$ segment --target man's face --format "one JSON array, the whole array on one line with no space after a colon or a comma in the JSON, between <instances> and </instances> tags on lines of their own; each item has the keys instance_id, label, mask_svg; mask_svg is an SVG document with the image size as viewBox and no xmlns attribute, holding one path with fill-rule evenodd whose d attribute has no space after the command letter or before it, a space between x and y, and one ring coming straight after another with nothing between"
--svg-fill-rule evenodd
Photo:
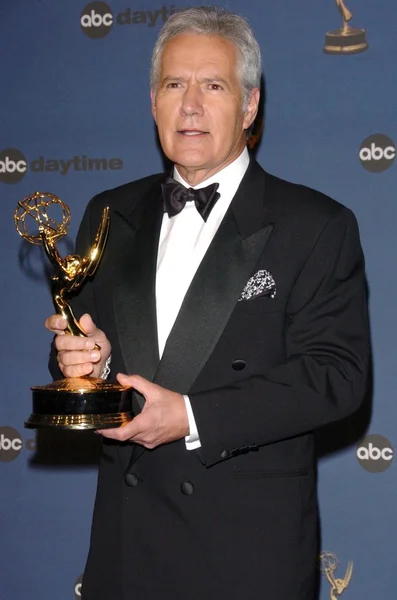
<instances>
[{"instance_id":1,"label":"man's face","mask_svg":"<svg viewBox=\"0 0 397 600\"><path fill-rule=\"evenodd\" d=\"M246 143L245 131L252 123L257 113L259 98L259 90L254 90L245 111L243 113L242 92L237 72L238 51L232 43L223 38L204 35L181 34L170 40L164 48L159 76L158 87L152 97L152 112L157 125L161 144L165 155L176 164L181 174L191 185L195 185L214 174L233 161L240 154Z\"/></svg>"}]
</instances>

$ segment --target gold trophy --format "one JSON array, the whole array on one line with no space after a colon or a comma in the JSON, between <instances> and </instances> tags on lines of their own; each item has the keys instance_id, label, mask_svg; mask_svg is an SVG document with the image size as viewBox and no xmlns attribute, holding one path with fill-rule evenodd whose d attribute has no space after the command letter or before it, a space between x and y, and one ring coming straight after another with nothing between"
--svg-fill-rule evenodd
<instances>
[{"instance_id":1,"label":"gold trophy","mask_svg":"<svg viewBox=\"0 0 397 600\"><path fill-rule=\"evenodd\" d=\"M347 588L351 579L353 568L353 564L350 560L347 567L346 573L344 578L336 578L334 574L338 566L338 560L335 554L328 552L322 552L320 556L320 568L323 575L325 575L331 586L330 595L330 600L337 600Z\"/></svg>"},{"instance_id":2,"label":"gold trophy","mask_svg":"<svg viewBox=\"0 0 397 600\"><path fill-rule=\"evenodd\" d=\"M346 6L344 0L336 0L337 6L342 18L342 27L339 29L331 31L326 34L326 43L324 48L324 52L330 54L350 54L363 52L368 48L368 44L366 40L366 33L364 29L356 29L349 26L349 23L352 18L352 13Z\"/></svg>"},{"instance_id":3,"label":"gold trophy","mask_svg":"<svg viewBox=\"0 0 397 600\"><path fill-rule=\"evenodd\" d=\"M110 223L108 207L104 208L94 241L86 256L81 256L74 254L62 258L56 247L56 242L66 235L70 220L70 209L62 200L53 194L36 192L19 202L13 218L19 235L30 243L42 245L55 270L52 280L52 296L56 312L64 317L67 322L66 334L87 337L79 324L67 299L68 294L76 292L83 284L86 279L93 276L101 259L106 243ZM33 392L33 412L24 425L28 428L51 428L79 430L100 429L120 426L132 419L132 389L100 379L87 376L62 379L43 386L35 386L31 388ZM35 228L32 233L28 226L33 220Z\"/></svg>"}]
</instances>

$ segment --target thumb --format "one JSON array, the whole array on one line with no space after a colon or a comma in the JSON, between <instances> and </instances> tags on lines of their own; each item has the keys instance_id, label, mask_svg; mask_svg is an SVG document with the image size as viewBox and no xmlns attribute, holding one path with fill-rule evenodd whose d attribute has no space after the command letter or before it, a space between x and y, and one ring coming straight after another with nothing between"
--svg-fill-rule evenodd
<instances>
[{"instance_id":1,"label":"thumb","mask_svg":"<svg viewBox=\"0 0 397 600\"><path fill-rule=\"evenodd\" d=\"M84 314L80 319L79 323L82 328L87 335L91 336L95 334L97 330L97 328L90 315L88 314Z\"/></svg>"},{"instance_id":2,"label":"thumb","mask_svg":"<svg viewBox=\"0 0 397 600\"><path fill-rule=\"evenodd\" d=\"M106 359L108 358L111 352L110 342L107 338L105 333L100 329L96 325L89 314L86 313L81 317L79 322L80 326L83 330L88 338L90 338L94 346L96 343L101 351L101 358Z\"/></svg>"},{"instance_id":3,"label":"thumb","mask_svg":"<svg viewBox=\"0 0 397 600\"><path fill-rule=\"evenodd\" d=\"M117 374L117 379L120 384L124 386L132 387L146 398L147 396L153 388L155 384L144 378L138 375L128 375L121 373Z\"/></svg>"}]
</instances>

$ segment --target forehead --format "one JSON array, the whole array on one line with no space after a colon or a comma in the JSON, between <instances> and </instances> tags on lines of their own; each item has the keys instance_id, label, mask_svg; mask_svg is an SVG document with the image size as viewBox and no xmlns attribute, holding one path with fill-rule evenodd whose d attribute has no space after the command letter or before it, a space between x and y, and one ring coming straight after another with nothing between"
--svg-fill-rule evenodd
<instances>
[{"instance_id":1,"label":"forehead","mask_svg":"<svg viewBox=\"0 0 397 600\"><path fill-rule=\"evenodd\" d=\"M201 35L188 33L177 35L166 43L162 56L161 65L161 71L163 76L170 74L175 70L185 71L212 70L231 75L236 73L238 58L238 51L235 45L227 39L217 36Z\"/></svg>"}]
</instances>

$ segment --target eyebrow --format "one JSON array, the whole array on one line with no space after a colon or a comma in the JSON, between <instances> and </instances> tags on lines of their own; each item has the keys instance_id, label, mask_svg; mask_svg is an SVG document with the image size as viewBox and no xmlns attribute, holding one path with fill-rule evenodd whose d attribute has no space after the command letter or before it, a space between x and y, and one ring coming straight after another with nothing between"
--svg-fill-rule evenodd
<instances>
[{"instance_id":1,"label":"eyebrow","mask_svg":"<svg viewBox=\"0 0 397 600\"><path fill-rule=\"evenodd\" d=\"M211 77L206 77L201 80L202 82L207 83L221 83L227 86L228 82L223 78L219 76L215 76ZM182 82L186 81L186 78L181 76L167 76L162 80L161 84L165 84L169 82Z\"/></svg>"},{"instance_id":2,"label":"eyebrow","mask_svg":"<svg viewBox=\"0 0 397 600\"><path fill-rule=\"evenodd\" d=\"M223 83L224 85L228 85L228 82L223 78L219 76L215 76L213 77L208 77L203 79L204 82L207 83Z\"/></svg>"},{"instance_id":3,"label":"eyebrow","mask_svg":"<svg viewBox=\"0 0 397 600\"><path fill-rule=\"evenodd\" d=\"M180 76L178 77L179 76L172 77L174 76L166 76L161 82L162 84L170 82L170 81L175 82L175 81L180 82L185 80L185 78Z\"/></svg>"}]
</instances>

